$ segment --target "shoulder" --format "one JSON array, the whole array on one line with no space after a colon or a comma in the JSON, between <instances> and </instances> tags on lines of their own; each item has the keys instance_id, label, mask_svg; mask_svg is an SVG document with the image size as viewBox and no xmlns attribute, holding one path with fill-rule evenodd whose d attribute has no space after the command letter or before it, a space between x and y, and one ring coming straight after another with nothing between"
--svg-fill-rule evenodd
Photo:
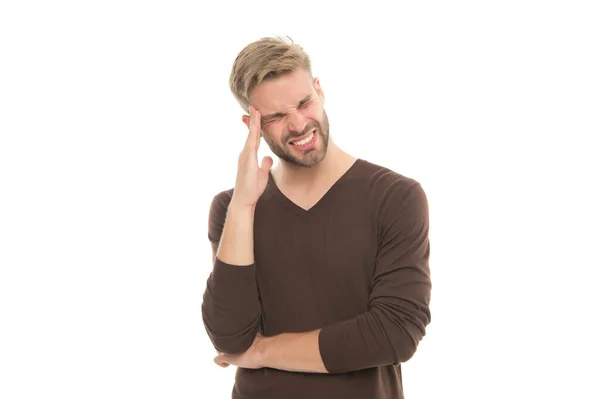
<instances>
[{"instance_id":1,"label":"shoulder","mask_svg":"<svg viewBox=\"0 0 600 399\"><path fill-rule=\"evenodd\" d=\"M427 195L420 181L413 177L402 174L388 167L361 160L360 179L370 198L370 202L375 206L375 212L379 224L383 226L398 223L409 223L428 224L429 214L429 208Z\"/></svg>"},{"instance_id":2,"label":"shoulder","mask_svg":"<svg viewBox=\"0 0 600 399\"><path fill-rule=\"evenodd\" d=\"M224 218L233 195L233 189L229 189L218 192L213 196L210 207L210 218L213 219L224 219Z\"/></svg>"},{"instance_id":3,"label":"shoulder","mask_svg":"<svg viewBox=\"0 0 600 399\"><path fill-rule=\"evenodd\" d=\"M390 201L395 202L416 195L426 195L421 184L416 178L402 174L388 167L364 160L360 160L361 164L360 176L362 181L366 184L366 188L375 196L380 198L384 202Z\"/></svg>"},{"instance_id":4,"label":"shoulder","mask_svg":"<svg viewBox=\"0 0 600 399\"><path fill-rule=\"evenodd\" d=\"M208 234L209 238L213 243L217 243L224 227L228 207L232 197L233 189L230 189L219 192L214 195L210 206L208 220Z\"/></svg>"},{"instance_id":5,"label":"shoulder","mask_svg":"<svg viewBox=\"0 0 600 399\"><path fill-rule=\"evenodd\" d=\"M223 205L228 206L232 198L233 194L233 188L225 190L221 191L220 191L214 194L212 201L212 205L218 206L222 206Z\"/></svg>"}]
</instances>

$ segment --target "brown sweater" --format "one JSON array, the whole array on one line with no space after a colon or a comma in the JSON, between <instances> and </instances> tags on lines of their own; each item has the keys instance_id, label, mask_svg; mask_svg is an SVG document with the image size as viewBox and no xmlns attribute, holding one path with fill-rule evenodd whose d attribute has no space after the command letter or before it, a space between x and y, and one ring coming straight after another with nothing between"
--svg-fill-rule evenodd
<instances>
[{"instance_id":1,"label":"brown sweater","mask_svg":"<svg viewBox=\"0 0 600 399\"><path fill-rule=\"evenodd\" d=\"M241 353L250 346L258 331L267 336L288 332L305 332L320 328L319 345L323 362L329 373L291 372L268 368L254 370L237 368L232 395L234 399L291 399L295 398L326 399L372 399L403 398L401 363L412 358L431 318L429 307L431 284L429 266L429 214L426 194L418 181L359 158L314 207L307 211L296 205L279 190L271 176L267 187L256 206L254 224L255 263L244 268L223 263L215 256L233 189L215 195L210 209L208 237L212 245L214 265L203 296L202 313L207 332L216 350L227 353Z\"/></svg>"}]
</instances>

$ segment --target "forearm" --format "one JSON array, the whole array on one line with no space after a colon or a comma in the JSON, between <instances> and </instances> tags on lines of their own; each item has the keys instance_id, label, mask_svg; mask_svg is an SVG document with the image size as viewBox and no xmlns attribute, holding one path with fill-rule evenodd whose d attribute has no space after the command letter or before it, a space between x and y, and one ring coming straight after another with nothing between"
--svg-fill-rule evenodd
<instances>
[{"instance_id":1,"label":"forearm","mask_svg":"<svg viewBox=\"0 0 600 399\"><path fill-rule=\"evenodd\" d=\"M428 323L424 319L421 326L400 317L382 314L379 309L373 309L354 318L333 324L321 329L303 333L285 333L265 338L260 349L263 366L293 372L340 373L405 362L414 354L417 344L424 335L424 325Z\"/></svg>"},{"instance_id":2,"label":"forearm","mask_svg":"<svg viewBox=\"0 0 600 399\"><path fill-rule=\"evenodd\" d=\"M239 266L251 266L254 262L254 239L253 235L255 207L243 206L237 204L232 200L228 208L227 214L222 235L217 253L217 258L230 265Z\"/></svg>"},{"instance_id":3,"label":"forearm","mask_svg":"<svg viewBox=\"0 0 600 399\"><path fill-rule=\"evenodd\" d=\"M309 332L303 333L285 333L271 337L265 338L263 352L263 357L264 367L268 367L293 372L328 373L321 358L319 347L319 330Z\"/></svg>"}]
</instances>

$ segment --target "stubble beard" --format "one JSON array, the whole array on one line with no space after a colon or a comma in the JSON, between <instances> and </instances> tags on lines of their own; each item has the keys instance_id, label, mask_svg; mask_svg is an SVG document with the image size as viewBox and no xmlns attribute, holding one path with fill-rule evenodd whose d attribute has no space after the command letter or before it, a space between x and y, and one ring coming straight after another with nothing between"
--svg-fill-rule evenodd
<instances>
[{"instance_id":1,"label":"stubble beard","mask_svg":"<svg viewBox=\"0 0 600 399\"><path fill-rule=\"evenodd\" d=\"M268 135L264 135L265 140L273 153L283 161L293 166L307 168L313 167L323 160L327 153L329 138L329 124L327 114L323 110L323 122L322 124L317 121L308 125L304 132L293 134L294 137L299 137L307 133L316 127L318 137L317 146L304 152L300 156L293 154L299 152L291 149L287 142L289 142L290 135L286 136L285 140L281 143L275 143ZM319 142L321 143L319 148Z\"/></svg>"}]
</instances>

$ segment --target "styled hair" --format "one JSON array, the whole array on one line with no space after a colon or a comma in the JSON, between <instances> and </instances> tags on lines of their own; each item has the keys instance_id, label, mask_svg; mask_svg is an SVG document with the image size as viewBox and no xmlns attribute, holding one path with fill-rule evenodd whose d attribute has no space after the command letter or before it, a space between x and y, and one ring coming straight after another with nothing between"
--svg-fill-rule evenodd
<instances>
[{"instance_id":1,"label":"styled hair","mask_svg":"<svg viewBox=\"0 0 600 399\"><path fill-rule=\"evenodd\" d=\"M273 79L301 68L305 69L312 77L311 63L310 58L300 45L294 43L292 39L287 36L287 40L278 36L276 37L265 37L249 44L241 50L234 62L231 70L229 82L232 93L243 109L247 112L250 104L249 97L251 90L263 81Z\"/></svg>"}]
</instances>

